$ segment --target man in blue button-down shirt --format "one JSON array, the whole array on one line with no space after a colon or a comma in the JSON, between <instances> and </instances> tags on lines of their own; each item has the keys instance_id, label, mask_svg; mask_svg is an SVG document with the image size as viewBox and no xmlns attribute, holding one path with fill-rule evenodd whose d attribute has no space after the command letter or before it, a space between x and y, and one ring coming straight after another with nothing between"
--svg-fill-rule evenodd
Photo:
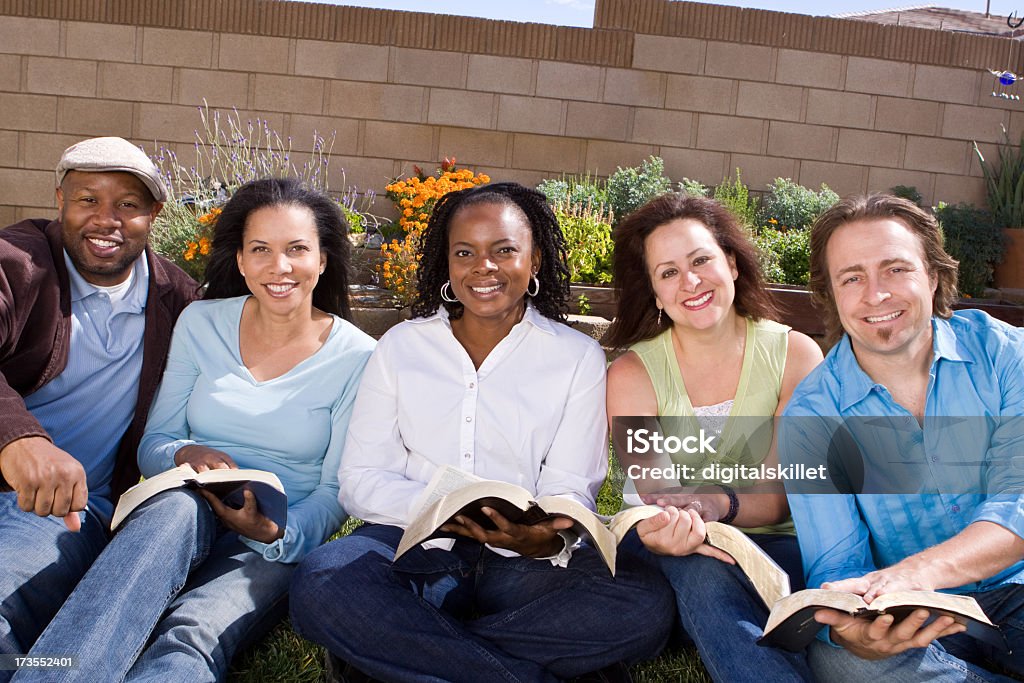
<instances>
[{"instance_id":1,"label":"man in blue button-down shirt","mask_svg":"<svg viewBox=\"0 0 1024 683\"><path fill-rule=\"evenodd\" d=\"M879 595L901 590L941 590L972 595L1005 634L1013 655L973 640L947 615L932 620L925 609L897 621L889 614L870 620L827 609L817 611L815 619L826 626L808 653L817 678L828 681L909 680L1009 680L991 672L994 667L1024 674L1024 472L1015 459L1024 449L1024 333L979 311L952 312L958 264L943 251L936 219L914 204L886 195L845 199L817 220L811 235L811 291L824 310L834 349L795 391L780 426L780 457L784 463L830 464L830 475L841 469L830 454L828 430L841 423L863 461L847 493L810 493L812 488L798 484L789 490L808 586L856 592L869 602ZM880 432L867 434L879 421L900 426L888 433L890 448L871 447Z\"/></svg>"}]
</instances>

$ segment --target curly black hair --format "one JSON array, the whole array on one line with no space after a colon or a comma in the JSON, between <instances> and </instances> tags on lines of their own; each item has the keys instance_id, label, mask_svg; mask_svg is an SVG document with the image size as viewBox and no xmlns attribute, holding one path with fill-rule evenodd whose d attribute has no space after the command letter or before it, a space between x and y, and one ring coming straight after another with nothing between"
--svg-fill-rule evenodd
<instances>
[{"instance_id":1,"label":"curly black hair","mask_svg":"<svg viewBox=\"0 0 1024 683\"><path fill-rule=\"evenodd\" d=\"M449 280L448 252L449 248L449 229L452 219L459 210L477 204L495 204L513 207L523 214L531 229L533 245L541 251L541 262L537 277L540 283L540 290L537 296L531 297L533 306L545 317L562 322L566 320L569 296L569 271L567 265L564 239L561 228L543 193L512 182L504 182L483 185L447 194L436 203L421 242L416 301L412 305L412 317L426 317L435 313L442 304L446 307L452 320L460 318L464 309L463 304L445 302L441 297L441 286Z\"/></svg>"},{"instance_id":2,"label":"curly black hair","mask_svg":"<svg viewBox=\"0 0 1024 683\"><path fill-rule=\"evenodd\" d=\"M216 299L247 295L250 291L238 269L236 255L242 247L246 222L252 213L265 207L294 205L307 207L314 216L321 251L326 254L326 266L312 294L313 305L318 309L351 321L351 315L348 296L350 244L347 238L348 225L336 202L324 194L308 187L295 179L269 178L249 182L237 189L224 207L215 224L210 258L203 277L207 287L203 299Z\"/></svg>"}]
</instances>

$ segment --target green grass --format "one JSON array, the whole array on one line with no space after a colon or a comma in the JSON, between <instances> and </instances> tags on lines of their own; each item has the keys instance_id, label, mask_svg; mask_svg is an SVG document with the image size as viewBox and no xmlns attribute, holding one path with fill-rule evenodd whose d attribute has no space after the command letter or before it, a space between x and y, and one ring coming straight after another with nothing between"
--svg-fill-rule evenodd
<instances>
[{"instance_id":1,"label":"green grass","mask_svg":"<svg viewBox=\"0 0 1024 683\"><path fill-rule=\"evenodd\" d=\"M324 680L323 649L296 635L287 621L277 626L262 642L236 657L228 683L315 683ZM656 659L633 667L632 673L636 683L708 683L710 680L694 648L668 650ZM597 497L598 511L604 514L614 514L620 507L623 473L612 458L609 474ZM362 523L351 518L333 538L346 535Z\"/></svg>"}]
</instances>

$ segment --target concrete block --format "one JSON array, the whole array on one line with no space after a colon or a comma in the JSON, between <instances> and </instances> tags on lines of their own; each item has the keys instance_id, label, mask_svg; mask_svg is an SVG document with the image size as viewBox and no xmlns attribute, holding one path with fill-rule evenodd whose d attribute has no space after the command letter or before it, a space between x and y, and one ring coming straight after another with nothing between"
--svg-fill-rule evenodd
<instances>
[{"instance_id":1,"label":"concrete block","mask_svg":"<svg viewBox=\"0 0 1024 683\"><path fill-rule=\"evenodd\" d=\"M162 66L148 66L122 63L102 62L99 69L100 97L119 100L163 102L171 102L172 74L173 68Z\"/></svg>"},{"instance_id":2,"label":"concrete block","mask_svg":"<svg viewBox=\"0 0 1024 683\"><path fill-rule=\"evenodd\" d=\"M818 190L823 183L841 196L865 192L868 174L868 167L815 161L801 161L798 182L806 187Z\"/></svg>"},{"instance_id":3,"label":"concrete block","mask_svg":"<svg viewBox=\"0 0 1024 683\"><path fill-rule=\"evenodd\" d=\"M912 136L908 136L904 163L904 167L908 169L954 174L961 174L967 171L969 143L957 140L946 140L939 138Z\"/></svg>"},{"instance_id":4,"label":"concrete block","mask_svg":"<svg viewBox=\"0 0 1024 683\"><path fill-rule=\"evenodd\" d=\"M540 61L538 67L536 94L542 97L548 97L579 100L598 101L601 82L601 68L594 66L546 61Z\"/></svg>"},{"instance_id":5,"label":"concrete block","mask_svg":"<svg viewBox=\"0 0 1024 683\"><path fill-rule=\"evenodd\" d=\"M387 81L388 56L389 46L307 40L296 40L295 75L376 82L383 82Z\"/></svg>"},{"instance_id":6,"label":"concrete block","mask_svg":"<svg viewBox=\"0 0 1024 683\"><path fill-rule=\"evenodd\" d=\"M72 21L66 23L66 56L72 58L125 62L135 62L137 27L126 25Z\"/></svg>"},{"instance_id":7,"label":"concrete block","mask_svg":"<svg viewBox=\"0 0 1024 683\"><path fill-rule=\"evenodd\" d=\"M498 128L505 131L534 133L556 135L561 132L563 101L556 99L507 95L499 95Z\"/></svg>"},{"instance_id":8,"label":"concrete block","mask_svg":"<svg viewBox=\"0 0 1024 683\"><path fill-rule=\"evenodd\" d=\"M566 134L579 137L622 141L626 139L629 116L629 108L624 106L578 102L569 102L567 111L566 126Z\"/></svg>"},{"instance_id":9,"label":"concrete block","mask_svg":"<svg viewBox=\"0 0 1024 683\"><path fill-rule=\"evenodd\" d=\"M636 106L661 107L665 101L666 83L666 75L656 72L609 68L606 72L604 95L605 102Z\"/></svg>"},{"instance_id":10,"label":"concrete block","mask_svg":"<svg viewBox=\"0 0 1024 683\"><path fill-rule=\"evenodd\" d=\"M497 95L469 91L432 88L429 94L428 123L463 127L487 129L492 128L492 113Z\"/></svg>"},{"instance_id":11,"label":"concrete block","mask_svg":"<svg viewBox=\"0 0 1024 683\"><path fill-rule=\"evenodd\" d=\"M454 157L458 160L459 166L468 165L475 167L481 166L502 167L506 166L506 154L509 142L509 133L459 128L442 127L440 132L439 155L446 157Z\"/></svg>"},{"instance_id":12,"label":"concrete block","mask_svg":"<svg viewBox=\"0 0 1024 683\"><path fill-rule=\"evenodd\" d=\"M97 63L93 61L42 57L28 57L27 91L34 93L88 97L96 96Z\"/></svg>"},{"instance_id":13,"label":"concrete block","mask_svg":"<svg viewBox=\"0 0 1024 683\"><path fill-rule=\"evenodd\" d=\"M730 113L735 103L735 83L731 80L693 76L669 75L667 85L666 108L690 111L724 114Z\"/></svg>"},{"instance_id":14,"label":"concrete block","mask_svg":"<svg viewBox=\"0 0 1024 683\"><path fill-rule=\"evenodd\" d=\"M87 136L118 136L128 138L132 137L133 129L133 103L88 99L68 98L60 98L58 107L57 132Z\"/></svg>"},{"instance_id":15,"label":"concrete block","mask_svg":"<svg viewBox=\"0 0 1024 683\"><path fill-rule=\"evenodd\" d=\"M694 74L700 73L704 46L704 41L692 38L636 34L634 38L633 68L647 70Z\"/></svg>"},{"instance_id":16,"label":"concrete block","mask_svg":"<svg viewBox=\"0 0 1024 683\"><path fill-rule=\"evenodd\" d=\"M698 127L697 148L702 149L735 152L753 154L759 154L763 146L762 141L764 134L764 122L759 119L744 118L701 114L698 118Z\"/></svg>"},{"instance_id":17,"label":"concrete block","mask_svg":"<svg viewBox=\"0 0 1024 683\"><path fill-rule=\"evenodd\" d=\"M839 142L836 160L841 163L849 163L885 167L897 167L899 163L899 156L901 136L896 134L844 129L839 132Z\"/></svg>"},{"instance_id":18,"label":"concrete block","mask_svg":"<svg viewBox=\"0 0 1024 683\"><path fill-rule=\"evenodd\" d=\"M261 111L272 111L291 112L303 114L323 114L324 88L324 81L320 79L278 75L256 74L255 82L254 108Z\"/></svg>"},{"instance_id":19,"label":"concrete block","mask_svg":"<svg viewBox=\"0 0 1024 683\"><path fill-rule=\"evenodd\" d=\"M869 95L811 89L808 94L806 122L810 123L857 128L867 128L870 122L872 102Z\"/></svg>"},{"instance_id":20,"label":"concrete block","mask_svg":"<svg viewBox=\"0 0 1024 683\"><path fill-rule=\"evenodd\" d=\"M526 134L514 134L513 139L513 162L511 166L515 169L575 174L582 172L581 160L585 141L576 138L545 136Z\"/></svg>"},{"instance_id":21,"label":"concrete block","mask_svg":"<svg viewBox=\"0 0 1024 683\"><path fill-rule=\"evenodd\" d=\"M896 62L887 60L858 57L849 57L847 64L847 74L845 87L847 91L861 92L873 94L906 97L912 95L911 78L911 67L909 63Z\"/></svg>"},{"instance_id":22,"label":"concrete block","mask_svg":"<svg viewBox=\"0 0 1024 683\"><path fill-rule=\"evenodd\" d=\"M193 31L147 27L143 27L143 63L150 64L191 67L196 68L210 68L213 63L213 34L203 31Z\"/></svg>"},{"instance_id":23,"label":"concrete block","mask_svg":"<svg viewBox=\"0 0 1024 683\"><path fill-rule=\"evenodd\" d=\"M204 101L211 107L247 107L249 94L249 75L243 72L231 71L209 70L179 69L179 91L178 102L182 104L202 105Z\"/></svg>"},{"instance_id":24,"label":"concrete block","mask_svg":"<svg viewBox=\"0 0 1024 683\"><path fill-rule=\"evenodd\" d=\"M469 54L467 87L471 90L525 95L530 94L534 61L527 59L477 54Z\"/></svg>"},{"instance_id":25,"label":"concrete block","mask_svg":"<svg viewBox=\"0 0 1024 683\"><path fill-rule=\"evenodd\" d=\"M874 129L878 130L929 135L935 134L938 126L939 110L939 103L918 100L901 98L878 97L874 122Z\"/></svg>"},{"instance_id":26,"label":"concrete block","mask_svg":"<svg viewBox=\"0 0 1024 683\"><path fill-rule=\"evenodd\" d=\"M394 84L363 83L350 81L331 81L330 86L329 111L331 115L364 119L409 122L421 122L423 118L424 100L427 92L427 88Z\"/></svg>"},{"instance_id":27,"label":"concrete block","mask_svg":"<svg viewBox=\"0 0 1024 683\"><path fill-rule=\"evenodd\" d=\"M830 127L772 121L769 128L768 154L777 157L781 157L830 161L833 157L833 137L835 130Z\"/></svg>"},{"instance_id":28,"label":"concrete block","mask_svg":"<svg viewBox=\"0 0 1024 683\"><path fill-rule=\"evenodd\" d=\"M225 33L220 35L218 65L220 69L258 73L287 73L289 57L289 38Z\"/></svg>"},{"instance_id":29,"label":"concrete block","mask_svg":"<svg viewBox=\"0 0 1024 683\"><path fill-rule=\"evenodd\" d=\"M466 72L468 56L464 53L407 48L393 48L392 56L394 67L392 74L392 81L400 83L448 88L462 88L466 86Z\"/></svg>"},{"instance_id":30,"label":"concrete block","mask_svg":"<svg viewBox=\"0 0 1024 683\"><path fill-rule=\"evenodd\" d=\"M744 80L766 82L770 80L772 48L765 46L713 41L708 41L705 65L705 75L717 76Z\"/></svg>"},{"instance_id":31,"label":"concrete block","mask_svg":"<svg viewBox=\"0 0 1024 683\"><path fill-rule=\"evenodd\" d=\"M4 129L28 131L56 131L57 111L57 100L56 96L6 93L0 99L0 128Z\"/></svg>"},{"instance_id":32,"label":"concrete block","mask_svg":"<svg viewBox=\"0 0 1024 683\"><path fill-rule=\"evenodd\" d=\"M634 120L631 141L659 145L669 145L683 147L688 146L696 117L694 113L678 111L646 108L636 108L634 115Z\"/></svg>"},{"instance_id":33,"label":"concrete block","mask_svg":"<svg viewBox=\"0 0 1024 683\"><path fill-rule=\"evenodd\" d=\"M637 166L654 154L655 148L650 145L589 140L586 145L585 169L598 175L605 176L610 175L620 168Z\"/></svg>"},{"instance_id":34,"label":"concrete block","mask_svg":"<svg viewBox=\"0 0 1024 683\"><path fill-rule=\"evenodd\" d=\"M736 115L763 118L775 120L798 121L800 117L801 103L803 92L802 88L792 86L740 81L737 98Z\"/></svg>"},{"instance_id":35,"label":"concrete block","mask_svg":"<svg viewBox=\"0 0 1024 683\"><path fill-rule=\"evenodd\" d=\"M779 49L778 53L775 81L781 83L827 89L839 89L842 78L842 55L797 50Z\"/></svg>"}]
</instances>

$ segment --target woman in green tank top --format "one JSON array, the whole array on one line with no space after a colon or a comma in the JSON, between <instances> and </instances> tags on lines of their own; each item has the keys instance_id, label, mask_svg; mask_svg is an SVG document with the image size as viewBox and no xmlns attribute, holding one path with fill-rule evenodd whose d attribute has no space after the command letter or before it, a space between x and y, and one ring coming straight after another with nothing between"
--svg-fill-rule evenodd
<instances>
[{"instance_id":1,"label":"woman in green tank top","mask_svg":"<svg viewBox=\"0 0 1024 683\"><path fill-rule=\"evenodd\" d=\"M712 678L721 682L810 679L803 655L755 646L769 611L730 556L705 543L705 523L715 521L739 526L789 573L796 588L803 585L799 554L783 490L749 478L741 481L722 475L777 465L771 419L780 414L794 388L823 357L815 341L772 320L778 313L762 277L756 250L730 212L713 200L669 193L651 201L621 221L615 232L614 269L618 311L605 342L627 352L611 363L608 376L608 411L620 460L639 443L640 432L624 430L642 424L680 436L701 434L686 447L660 457L658 470L675 475L668 480L643 477L627 480L625 504L654 503L665 509L636 526L640 552L661 568L675 589L681 627L697 647ZM656 443L648 432L644 441L650 453Z\"/></svg>"}]
</instances>

